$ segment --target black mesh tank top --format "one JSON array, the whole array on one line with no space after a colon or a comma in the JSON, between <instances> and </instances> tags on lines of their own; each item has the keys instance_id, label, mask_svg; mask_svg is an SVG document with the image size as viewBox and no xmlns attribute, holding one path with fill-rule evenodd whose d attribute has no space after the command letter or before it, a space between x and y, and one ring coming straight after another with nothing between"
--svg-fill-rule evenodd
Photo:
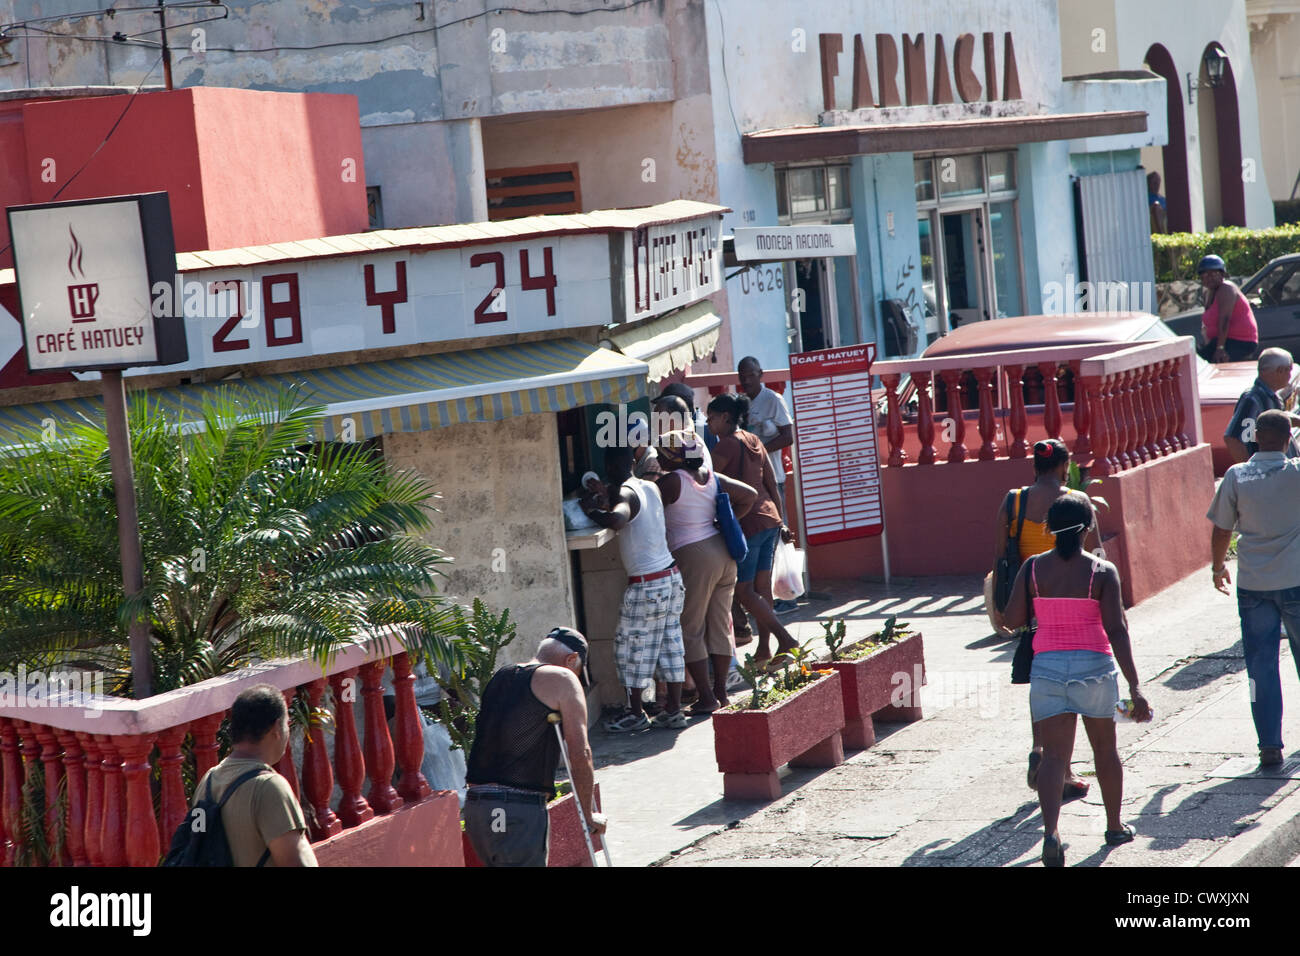
<instances>
[{"instance_id":1,"label":"black mesh tank top","mask_svg":"<svg viewBox=\"0 0 1300 956\"><path fill-rule=\"evenodd\" d=\"M483 694L473 747L468 759L466 780L470 784L493 783L547 793L553 792L555 771L560 758L560 750L555 731L547 721L551 709L536 698L531 689L531 679L539 664L505 666L493 676Z\"/></svg>"}]
</instances>

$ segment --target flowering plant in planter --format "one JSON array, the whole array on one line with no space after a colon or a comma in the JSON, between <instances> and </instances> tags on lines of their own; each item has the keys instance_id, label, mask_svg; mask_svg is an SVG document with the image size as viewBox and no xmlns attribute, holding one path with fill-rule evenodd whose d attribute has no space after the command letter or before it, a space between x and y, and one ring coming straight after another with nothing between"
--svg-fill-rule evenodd
<instances>
[{"instance_id":1,"label":"flowering plant in planter","mask_svg":"<svg viewBox=\"0 0 1300 956\"><path fill-rule=\"evenodd\" d=\"M844 621L824 622L825 638L830 656L826 663L840 675L845 717L844 745L852 749L866 749L875 742L873 716L886 721L913 721L921 719L918 691L924 680L924 665L922 635L890 616L881 630L844 648L846 629Z\"/></svg>"},{"instance_id":2,"label":"flowering plant in planter","mask_svg":"<svg viewBox=\"0 0 1300 956\"><path fill-rule=\"evenodd\" d=\"M752 654L747 654L743 663L738 664L738 669L752 689L748 702L730 705L729 710L757 710L772 706L793 693L802 686L829 673L829 669L809 665L811 652L806 643L783 653L790 661L784 666L775 670L769 669L766 661L756 661Z\"/></svg>"}]
</instances>

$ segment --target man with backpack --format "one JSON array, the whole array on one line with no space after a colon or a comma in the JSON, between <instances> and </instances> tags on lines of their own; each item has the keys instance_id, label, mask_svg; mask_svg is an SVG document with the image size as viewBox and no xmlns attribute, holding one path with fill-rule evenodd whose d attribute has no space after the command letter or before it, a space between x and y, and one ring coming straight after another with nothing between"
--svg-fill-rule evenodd
<instances>
[{"instance_id":1,"label":"man with backpack","mask_svg":"<svg viewBox=\"0 0 1300 956\"><path fill-rule=\"evenodd\" d=\"M233 748L228 756L202 778L195 790L195 805L175 835L166 863L170 865L258 867L318 866L307 836L307 825L299 803L286 779L272 768L284 755L289 739L288 712L280 690L269 684L260 684L243 691L232 704L229 727Z\"/></svg>"}]
</instances>

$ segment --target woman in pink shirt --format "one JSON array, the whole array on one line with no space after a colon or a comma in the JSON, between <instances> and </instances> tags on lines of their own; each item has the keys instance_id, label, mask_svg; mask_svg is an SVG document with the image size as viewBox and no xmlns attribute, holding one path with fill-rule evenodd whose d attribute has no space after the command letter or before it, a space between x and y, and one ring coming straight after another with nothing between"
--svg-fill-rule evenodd
<instances>
[{"instance_id":1,"label":"woman in pink shirt","mask_svg":"<svg viewBox=\"0 0 1300 956\"><path fill-rule=\"evenodd\" d=\"M1038 790L1045 834L1042 859L1045 866L1064 866L1064 849L1057 829L1064 781L1073 747L1078 715L1082 717L1090 743L1107 818L1106 843L1113 846L1133 841L1135 831L1121 821L1122 766L1117 749L1114 722L1118 700L1116 663L1127 681L1136 721L1150 720L1150 706L1141 694L1120 593L1120 581L1115 565L1083 551L1083 539L1093 523L1093 510L1086 496L1073 492L1052 504L1047 515L1048 530L1055 536L1054 550L1030 558L1021 567L1005 612L1006 623L1014 628L1028 623L1030 599L1037 625L1030 685L1030 713L1045 753L1038 774Z\"/></svg>"},{"instance_id":2,"label":"woman in pink shirt","mask_svg":"<svg viewBox=\"0 0 1300 956\"><path fill-rule=\"evenodd\" d=\"M1226 278L1226 267L1220 256L1208 255L1199 262L1198 271L1205 293L1207 305L1203 314L1203 334L1205 342L1200 351L1201 356L1210 362L1244 361L1254 358L1258 348L1258 326L1250 305L1245 296L1235 284Z\"/></svg>"}]
</instances>

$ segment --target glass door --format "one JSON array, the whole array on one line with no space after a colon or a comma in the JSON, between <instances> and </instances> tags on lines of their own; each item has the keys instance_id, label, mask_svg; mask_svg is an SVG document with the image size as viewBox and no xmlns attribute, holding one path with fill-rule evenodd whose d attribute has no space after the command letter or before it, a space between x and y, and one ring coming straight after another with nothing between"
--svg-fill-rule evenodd
<instances>
[{"instance_id":1,"label":"glass door","mask_svg":"<svg viewBox=\"0 0 1300 956\"><path fill-rule=\"evenodd\" d=\"M943 290L949 325L953 328L972 322L991 319L986 250L987 246L985 206L981 206L957 211L943 211L939 216L943 256Z\"/></svg>"}]
</instances>

